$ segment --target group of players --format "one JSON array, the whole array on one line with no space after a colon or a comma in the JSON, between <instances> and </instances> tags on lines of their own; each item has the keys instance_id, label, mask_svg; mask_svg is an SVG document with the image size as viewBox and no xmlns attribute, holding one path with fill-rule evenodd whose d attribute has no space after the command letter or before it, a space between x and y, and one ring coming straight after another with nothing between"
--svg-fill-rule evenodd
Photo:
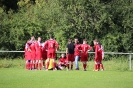
<instances>
[{"instance_id":1,"label":"group of players","mask_svg":"<svg viewBox=\"0 0 133 88\"><path fill-rule=\"evenodd\" d=\"M33 35L31 38L31 39L26 42L25 47L25 54L26 66L25 66L27 70L32 70L36 69L37 70L42 70L44 66L46 71L50 70L49 69L50 64L51 66L53 70L57 70L58 69L62 70L63 68L67 68L67 70L72 70L73 68L73 62L75 62L75 70L79 70L79 66L78 62L80 58L81 63L82 61L83 66L83 70L86 71L88 58L88 51L92 50L92 47L88 44L86 39L84 39L82 44L79 44L78 40L76 37L74 40L74 44L71 39L68 40L68 44L66 46L66 53L60 55L62 56L59 58L58 65L55 60L56 56L56 52L59 48L59 44L58 43L54 38L55 37L51 36L49 37L51 38L43 43L41 43L41 37L38 37L38 38L36 41ZM103 71L104 70L103 66L102 61L104 55L103 52L104 52L101 44L99 44L97 40L95 40L93 41L94 45L95 55L94 60L95 64L94 67L94 71L99 71L101 67Z\"/></svg>"}]
</instances>

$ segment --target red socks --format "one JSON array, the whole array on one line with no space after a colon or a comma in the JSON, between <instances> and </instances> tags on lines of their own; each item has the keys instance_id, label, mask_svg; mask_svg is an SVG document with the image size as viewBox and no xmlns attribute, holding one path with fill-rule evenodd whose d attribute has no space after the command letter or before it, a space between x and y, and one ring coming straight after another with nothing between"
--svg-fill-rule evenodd
<instances>
[{"instance_id":1,"label":"red socks","mask_svg":"<svg viewBox=\"0 0 133 88\"><path fill-rule=\"evenodd\" d=\"M103 71L104 69L103 64L100 64L100 66L102 69Z\"/></svg>"},{"instance_id":2,"label":"red socks","mask_svg":"<svg viewBox=\"0 0 133 88\"><path fill-rule=\"evenodd\" d=\"M39 63L40 70L42 70L42 63Z\"/></svg>"},{"instance_id":3,"label":"red socks","mask_svg":"<svg viewBox=\"0 0 133 88\"><path fill-rule=\"evenodd\" d=\"M99 72L101 66L102 70L104 70L103 64L95 64L94 69L94 70L98 70Z\"/></svg>"},{"instance_id":4,"label":"red socks","mask_svg":"<svg viewBox=\"0 0 133 88\"><path fill-rule=\"evenodd\" d=\"M99 72L100 68L100 64L97 64L97 69Z\"/></svg>"},{"instance_id":5,"label":"red socks","mask_svg":"<svg viewBox=\"0 0 133 88\"><path fill-rule=\"evenodd\" d=\"M38 63L37 64L36 62L35 67L38 71Z\"/></svg>"},{"instance_id":6,"label":"red socks","mask_svg":"<svg viewBox=\"0 0 133 88\"><path fill-rule=\"evenodd\" d=\"M85 69L86 71L86 68L87 64L83 64L84 71Z\"/></svg>"},{"instance_id":7,"label":"red socks","mask_svg":"<svg viewBox=\"0 0 133 88\"><path fill-rule=\"evenodd\" d=\"M30 62L26 63L26 70L31 70L35 68L38 70L38 66L39 67L41 71L42 69L42 63L37 63L33 64L35 63L28 63Z\"/></svg>"}]
</instances>

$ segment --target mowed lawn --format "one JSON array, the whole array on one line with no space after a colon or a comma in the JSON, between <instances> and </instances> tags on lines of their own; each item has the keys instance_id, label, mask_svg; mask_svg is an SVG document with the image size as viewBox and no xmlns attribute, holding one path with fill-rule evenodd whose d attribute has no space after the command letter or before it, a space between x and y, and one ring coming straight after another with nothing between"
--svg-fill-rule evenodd
<instances>
[{"instance_id":1,"label":"mowed lawn","mask_svg":"<svg viewBox=\"0 0 133 88\"><path fill-rule=\"evenodd\" d=\"M44 71L46 70L38 71L36 70L32 71L28 71L23 69L15 68L0 68L0 88L133 88L133 72L131 71L101 71L97 72L91 71L81 71L83 70L75 71L76 70L70 71Z\"/></svg>"}]
</instances>

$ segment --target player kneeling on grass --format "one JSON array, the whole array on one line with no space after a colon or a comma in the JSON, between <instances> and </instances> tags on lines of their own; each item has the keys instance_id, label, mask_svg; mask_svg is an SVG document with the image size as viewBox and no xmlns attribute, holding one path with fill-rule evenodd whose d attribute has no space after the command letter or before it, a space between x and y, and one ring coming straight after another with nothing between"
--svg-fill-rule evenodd
<instances>
[{"instance_id":1,"label":"player kneeling on grass","mask_svg":"<svg viewBox=\"0 0 133 88\"><path fill-rule=\"evenodd\" d=\"M58 66L58 69L62 70L67 67L67 65L66 61L67 63L65 54L61 54L61 57L59 58L59 62L57 66Z\"/></svg>"}]
</instances>

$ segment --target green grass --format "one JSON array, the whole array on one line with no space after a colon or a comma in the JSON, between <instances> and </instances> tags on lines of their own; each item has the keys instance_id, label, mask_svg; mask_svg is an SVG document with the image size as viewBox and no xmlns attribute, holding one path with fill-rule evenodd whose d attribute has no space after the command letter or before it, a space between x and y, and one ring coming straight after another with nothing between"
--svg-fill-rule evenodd
<instances>
[{"instance_id":1,"label":"green grass","mask_svg":"<svg viewBox=\"0 0 133 88\"><path fill-rule=\"evenodd\" d=\"M94 63L95 62L91 61L88 62L87 71L83 71L82 67L82 63L80 61L80 70L78 71L72 70L74 71L65 71L67 70L61 71L44 71L46 70L38 71L37 70L29 71L25 70L25 61L22 59L13 59L15 60L9 59L1 59L0 62L0 88L133 88L133 70L131 70L130 72L129 69L128 60L124 59L126 60L121 59L121 60L114 59L107 61L103 61L104 67L105 67L105 71L94 72L93 69ZM132 69L133 69L133 65L132 64Z\"/></svg>"},{"instance_id":2,"label":"green grass","mask_svg":"<svg viewBox=\"0 0 133 88\"><path fill-rule=\"evenodd\" d=\"M128 59L117 59L113 58L112 60L104 61L103 62L104 68L105 66L105 70L110 71L117 71L115 70L122 71L128 71L129 69L129 64ZM25 66L25 61L21 58L19 59L0 59L0 68L23 68L24 70ZM91 70L89 71L93 70L94 66L94 64L93 60L91 61L90 61L86 64L89 64L87 66L87 70ZM81 70L82 68L82 63L80 62L79 62ZM132 68L133 70L133 66L132 64ZM133 60L132 63L133 65Z\"/></svg>"},{"instance_id":3,"label":"green grass","mask_svg":"<svg viewBox=\"0 0 133 88\"><path fill-rule=\"evenodd\" d=\"M131 71L101 71L97 72L91 71L81 71L83 70L75 71L44 71L46 70L38 71L36 70L32 71L28 71L21 68L0 68L0 88L133 88L133 72Z\"/></svg>"}]
</instances>

